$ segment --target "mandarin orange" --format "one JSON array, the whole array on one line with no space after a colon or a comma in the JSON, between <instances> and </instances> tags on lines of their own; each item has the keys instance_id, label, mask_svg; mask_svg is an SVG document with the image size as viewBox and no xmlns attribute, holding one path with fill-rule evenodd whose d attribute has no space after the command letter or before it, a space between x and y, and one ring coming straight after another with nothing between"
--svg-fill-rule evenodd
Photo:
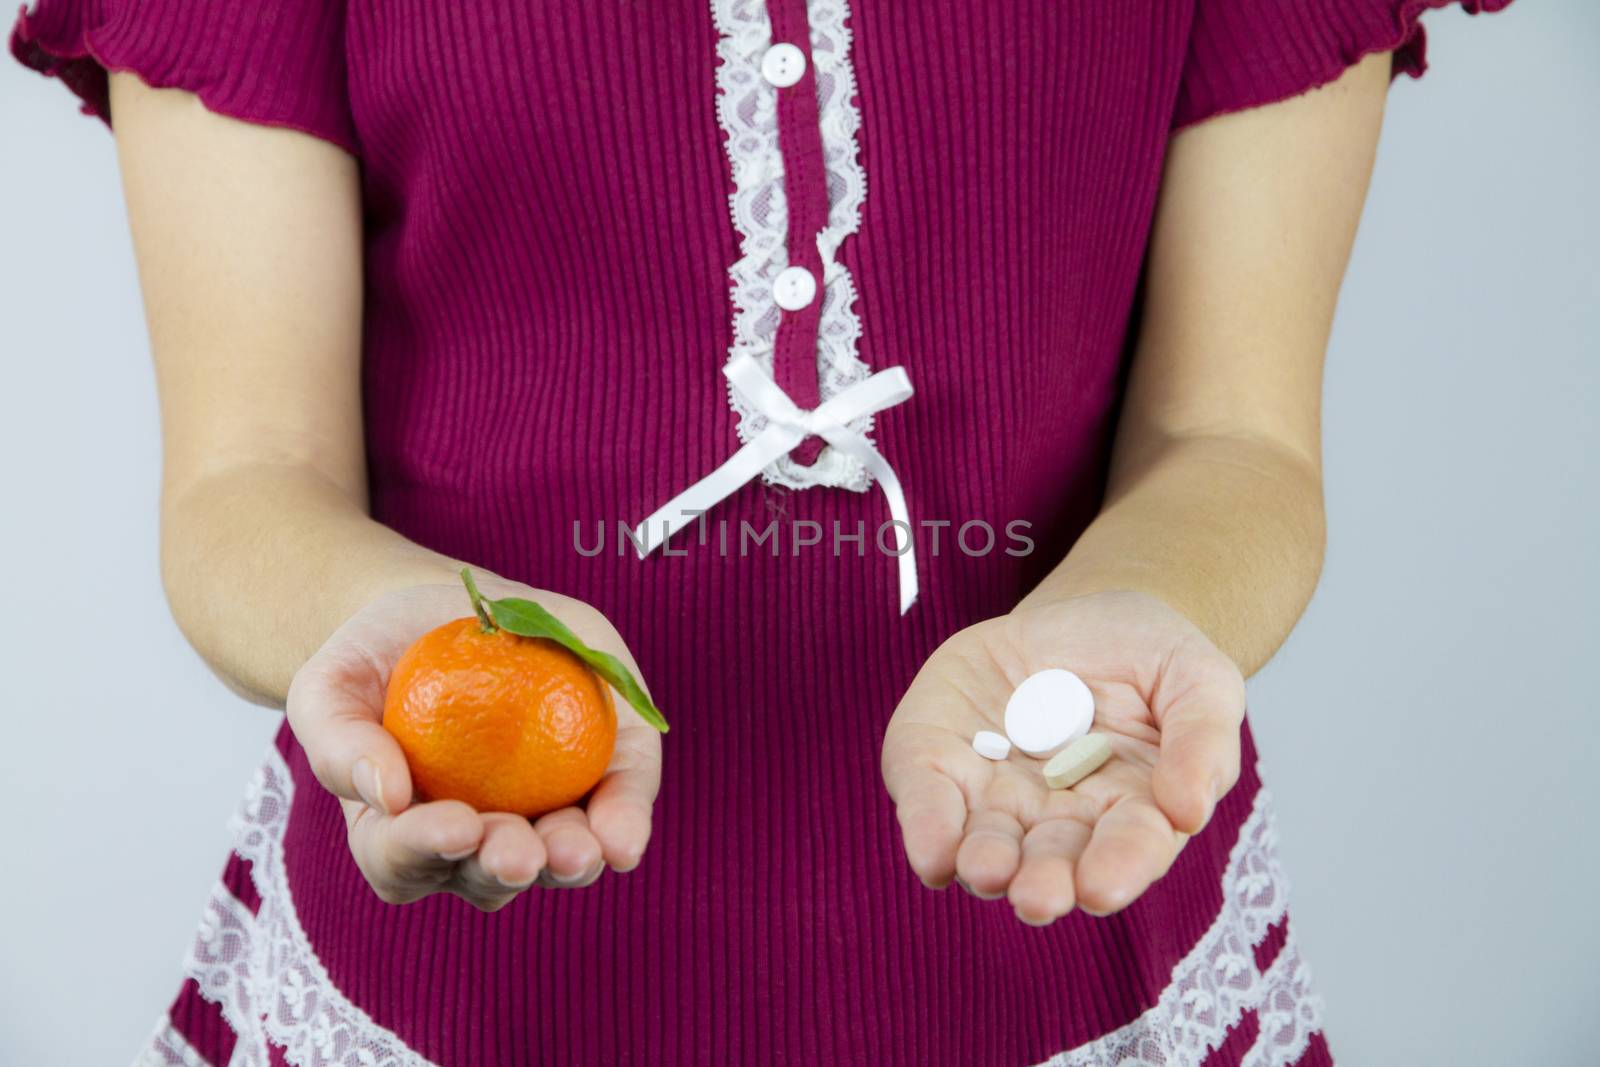
<instances>
[{"instance_id":1,"label":"mandarin orange","mask_svg":"<svg viewBox=\"0 0 1600 1067\"><path fill-rule=\"evenodd\" d=\"M609 686L572 652L551 640L519 636L502 629L486 630L478 618L466 617L445 624L420 637L399 659L388 683L383 723L405 752L417 792L426 799L457 799L481 811L505 811L532 817L576 803L598 783L611 759L617 732L617 717Z\"/></svg>"}]
</instances>

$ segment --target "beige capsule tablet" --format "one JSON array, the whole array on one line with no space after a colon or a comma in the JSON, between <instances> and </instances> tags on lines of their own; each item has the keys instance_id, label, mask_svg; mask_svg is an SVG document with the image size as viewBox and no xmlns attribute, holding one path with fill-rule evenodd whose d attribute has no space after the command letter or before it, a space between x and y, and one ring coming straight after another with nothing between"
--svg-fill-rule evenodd
<instances>
[{"instance_id":1,"label":"beige capsule tablet","mask_svg":"<svg viewBox=\"0 0 1600 1067\"><path fill-rule=\"evenodd\" d=\"M1093 733L1075 741L1048 761L1043 771L1046 782L1053 789L1063 789L1071 787L1101 767L1111 756L1111 744L1104 733Z\"/></svg>"}]
</instances>

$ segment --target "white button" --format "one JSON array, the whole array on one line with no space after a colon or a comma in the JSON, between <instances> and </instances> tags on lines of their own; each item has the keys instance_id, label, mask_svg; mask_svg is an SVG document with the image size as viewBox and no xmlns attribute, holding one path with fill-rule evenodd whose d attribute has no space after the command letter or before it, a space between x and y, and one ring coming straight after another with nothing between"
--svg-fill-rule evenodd
<instances>
[{"instance_id":1,"label":"white button","mask_svg":"<svg viewBox=\"0 0 1600 1067\"><path fill-rule=\"evenodd\" d=\"M781 309L791 311L799 310L809 305L816 296L817 284L814 275L807 269L801 266L791 266L779 273L774 282L772 290L774 300Z\"/></svg>"},{"instance_id":2,"label":"white button","mask_svg":"<svg viewBox=\"0 0 1600 1067\"><path fill-rule=\"evenodd\" d=\"M761 64L761 72L764 79L774 86L781 88L792 86L799 82L805 73L806 61L803 51L792 43L779 43L772 46L765 52Z\"/></svg>"}]
</instances>

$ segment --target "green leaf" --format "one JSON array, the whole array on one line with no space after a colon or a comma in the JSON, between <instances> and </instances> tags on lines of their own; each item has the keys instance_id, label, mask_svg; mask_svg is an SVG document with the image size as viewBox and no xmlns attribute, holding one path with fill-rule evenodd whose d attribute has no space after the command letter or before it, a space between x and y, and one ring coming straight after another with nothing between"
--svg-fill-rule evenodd
<instances>
[{"instance_id":1,"label":"green leaf","mask_svg":"<svg viewBox=\"0 0 1600 1067\"><path fill-rule=\"evenodd\" d=\"M520 636L552 640L576 655L619 692L647 723L662 733L668 732L668 724L648 695L620 659L608 653L590 648L556 617L537 603L522 598L505 598L485 601L491 610L494 623L508 632Z\"/></svg>"}]
</instances>

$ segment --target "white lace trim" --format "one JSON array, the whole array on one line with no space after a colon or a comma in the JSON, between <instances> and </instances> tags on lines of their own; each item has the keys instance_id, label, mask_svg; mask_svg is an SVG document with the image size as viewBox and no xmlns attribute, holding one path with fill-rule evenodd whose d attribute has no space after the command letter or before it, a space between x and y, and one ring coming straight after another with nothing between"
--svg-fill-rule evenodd
<instances>
[{"instance_id":1,"label":"white lace trim","mask_svg":"<svg viewBox=\"0 0 1600 1067\"><path fill-rule=\"evenodd\" d=\"M211 1067L207 1060L198 1053L172 1024L168 1018L164 1016L149 1039L133 1067Z\"/></svg>"},{"instance_id":2,"label":"white lace trim","mask_svg":"<svg viewBox=\"0 0 1600 1067\"><path fill-rule=\"evenodd\" d=\"M764 0L711 0L712 13L718 30L717 111L726 139L735 188L729 199L733 221L741 237L741 258L731 266L734 338L728 358L749 354L771 373L780 312L771 296L773 280L789 264L786 245L787 205L784 190L784 162L778 142L777 90L760 75L760 62L772 39ZM817 240L823 271L817 345L820 397L824 401L867 377L870 369L856 356L861 327L854 308L856 290L849 270L835 258L841 242L858 230L867 182L858 158L857 132L861 121L855 100L856 84L849 58L848 0L810 0L808 14L829 200L828 220ZM809 468L784 455L762 472L766 481L797 489L820 485L864 491L872 484L870 475L857 460L828 446ZM728 401L739 417L738 435L746 444L762 432L767 420L730 387ZM874 422L869 415L849 424L857 433L868 435Z\"/></svg>"},{"instance_id":3,"label":"white lace trim","mask_svg":"<svg viewBox=\"0 0 1600 1067\"><path fill-rule=\"evenodd\" d=\"M434 1067L341 994L317 958L294 912L283 860L283 840L294 786L281 755L272 747L249 787L234 825L236 853L249 861L262 905L255 916L219 882L214 888L184 967L205 998L217 1004L238 1039L229 1067L268 1067L267 1039L284 1049L287 1061L299 1067ZM1283 1067L1299 1058L1322 1025L1322 1006L1292 931L1265 973L1257 971L1253 949L1287 912L1288 882L1279 860L1270 794L1262 788L1238 836L1223 877L1223 907L1214 923L1174 970L1157 1003L1131 1023L1082 1046L1058 1054L1040 1067L1190 1067L1220 1045L1247 1010L1256 1011L1260 1034L1244 1061L1247 1067ZM205 1063L164 1018L135 1067L200 1066Z\"/></svg>"},{"instance_id":4,"label":"white lace trim","mask_svg":"<svg viewBox=\"0 0 1600 1067\"><path fill-rule=\"evenodd\" d=\"M1286 1067L1299 1059L1307 1049L1312 1035L1322 1029L1322 1001L1312 992L1310 971L1291 932L1290 936L1263 978L1266 993L1262 1003L1256 1006L1259 1029L1257 1040L1242 1061L1242 1067Z\"/></svg>"},{"instance_id":5,"label":"white lace trim","mask_svg":"<svg viewBox=\"0 0 1600 1067\"><path fill-rule=\"evenodd\" d=\"M1245 1061L1251 1067L1278 1067L1292 1062L1303 1052L1312 1034L1321 1028L1322 1002L1311 990L1309 972L1291 932L1279 954L1264 974L1258 971L1253 952L1272 926L1287 914L1288 882L1279 859L1270 793L1259 787L1251 814L1242 826L1223 878L1223 910L1192 950L1177 964L1157 1003L1129 1024L1084 1045L1058 1054L1040 1067L1190 1067L1201 1063L1209 1052L1220 1046L1248 1009L1257 1011L1260 1034Z\"/></svg>"},{"instance_id":6,"label":"white lace trim","mask_svg":"<svg viewBox=\"0 0 1600 1067\"><path fill-rule=\"evenodd\" d=\"M252 877L262 904L254 916L221 882L215 886L185 963L185 974L195 979L204 998L218 1004L238 1039L230 1067L268 1067L268 1039L284 1050L286 1061L299 1067L432 1067L427 1061L343 996L322 966L295 914L283 858L283 842L294 786L287 766L274 746L252 780L234 824L234 851L251 862Z\"/></svg>"}]
</instances>

